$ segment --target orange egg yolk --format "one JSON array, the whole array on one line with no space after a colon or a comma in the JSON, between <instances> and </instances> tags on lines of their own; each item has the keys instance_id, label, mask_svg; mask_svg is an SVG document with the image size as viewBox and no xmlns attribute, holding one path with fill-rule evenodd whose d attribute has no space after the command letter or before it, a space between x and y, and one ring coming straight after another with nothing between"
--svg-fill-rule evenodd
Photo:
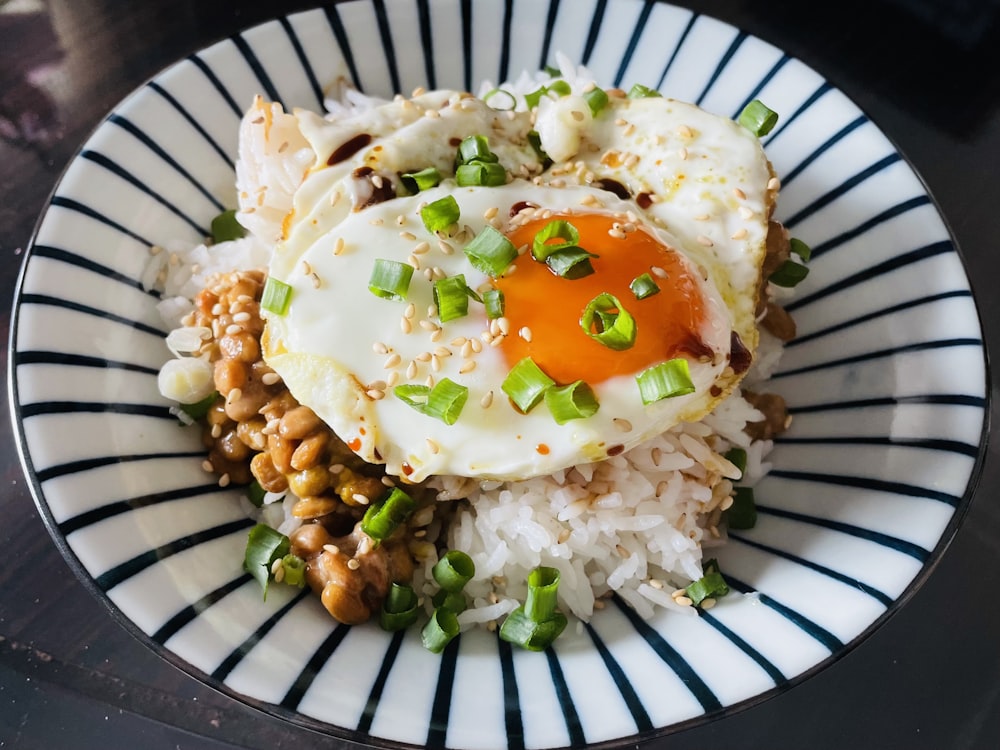
<instances>
[{"instance_id":1,"label":"orange egg yolk","mask_svg":"<svg viewBox=\"0 0 1000 750\"><path fill-rule=\"evenodd\" d=\"M624 220L603 214L555 214L545 219L533 219L507 233L515 247L528 246L529 250L515 260L516 269L493 282L503 292L510 331L501 348L509 367L528 356L557 383L566 384L582 379L593 385L616 376L634 374L674 357L685 356L693 360L713 353L699 335L708 317L700 284L679 252L668 247L640 227L623 233ZM551 221L560 219L570 222L579 231L579 247L600 257L590 259L595 273L575 279L560 278L545 263L535 260L530 250L536 234ZM612 350L589 336L581 325L581 317L589 302L602 293L612 294L636 321L635 344L626 350ZM633 279L648 272L661 291L639 301L629 287ZM518 332L530 330L530 342Z\"/></svg>"}]
</instances>

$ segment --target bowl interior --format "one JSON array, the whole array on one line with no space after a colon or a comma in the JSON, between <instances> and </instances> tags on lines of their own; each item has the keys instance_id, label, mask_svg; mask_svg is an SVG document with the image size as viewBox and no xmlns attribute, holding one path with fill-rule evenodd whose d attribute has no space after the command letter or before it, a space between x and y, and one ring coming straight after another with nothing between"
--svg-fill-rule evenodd
<instances>
[{"instance_id":1,"label":"bowl interior","mask_svg":"<svg viewBox=\"0 0 1000 750\"><path fill-rule=\"evenodd\" d=\"M843 653L899 606L942 552L968 504L982 452L988 382L978 316L959 253L924 184L873 122L818 74L773 46L718 21L668 4L621 0L568 3L357 0L277 19L220 42L166 69L121 103L85 144L60 181L26 258L15 306L11 353L11 395L22 456L41 512L71 566L144 642L203 681L280 717L360 741L468 748L507 746L545 748L639 739L710 718L791 685ZM422 86L478 90L480 81L503 81L552 62L557 52L589 67L604 85L627 88L636 81L730 118L757 97L782 115L777 128L762 140L783 184L777 217L813 247L811 272L788 307L799 325L772 385L789 403L795 421L769 457L774 467L756 489L760 522L714 551L736 592L697 618L660 613L645 621L617 599L588 624L577 624L545 654L515 651L487 631L467 631L439 656L422 649L417 631L392 636L372 627L336 626L313 597L275 586L262 603L258 586L240 569L248 521L234 491L222 489L202 470L199 436L179 428L156 386L156 373L168 354L155 296L144 283L151 247L200 241L215 213L235 205L233 166L239 119L255 94L317 111L328 86L345 74L368 93L387 96Z\"/></svg>"}]
</instances>

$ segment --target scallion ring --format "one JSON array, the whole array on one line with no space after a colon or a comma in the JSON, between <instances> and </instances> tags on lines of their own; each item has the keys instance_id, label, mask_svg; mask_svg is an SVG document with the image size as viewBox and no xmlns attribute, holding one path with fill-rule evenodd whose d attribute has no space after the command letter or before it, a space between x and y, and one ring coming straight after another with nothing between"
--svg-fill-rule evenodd
<instances>
[{"instance_id":1,"label":"scallion ring","mask_svg":"<svg viewBox=\"0 0 1000 750\"><path fill-rule=\"evenodd\" d=\"M643 273L632 280L630 284L630 288L637 300L641 300L656 294L661 290L649 273Z\"/></svg>"},{"instance_id":2,"label":"scallion ring","mask_svg":"<svg viewBox=\"0 0 1000 750\"><path fill-rule=\"evenodd\" d=\"M381 298L398 301L405 301L414 269L409 265L398 261L383 259L376 259L370 276L368 287L371 293Z\"/></svg>"},{"instance_id":3,"label":"scallion ring","mask_svg":"<svg viewBox=\"0 0 1000 750\"><path fill-rule=\"evenodd\" d=\"M453 592L442 589L433 595L431 602L435 608L442 607L446 608L457 614L464 612L468 605L466 597L461 591L457 591Z\"/></svg>"},{"instance_id":4,"label":"scallion ring","mask_svg":"<svg viewBox=\"0 0 1000 750\"><path fill-rule=\"evenodd\" d=\"M505 312L505 298L502 290L495 288L490 288L482 295L486 313L488 319L497 319L504 316Z\"/></svg>"},{"instance_id":5,"label":"scallion ring","mask_svg":"<svg viewBox=\"0 0 1000 750\"><path fill-rule=\"evenodd\" d=\"M255 507L260 508L262 507L267 492L255 478L246 488L246 497Z\"/></svg>"},{"instance_id":6,"label":"scallion ring","mask_svg":"<svg viewBox=\"0 0 1000 750\"><path fill-rule=\"evenodd\" d=\"M500 111L507 111L514 110L516 106L516 99L513 93L501 88L494 88L482 96L482 101L494 109ZM500 101L497 103L490 104L490 101L499 97Z\"/></svg>"},{"instance_id":7,"label":"scallion ring","mask_svg":"<svg viewBox=\"0 0 1000 750\"><path fill-rule=\"evenodd\" d=\"M435 232L446 230L460 219L460 208L454 196L447 195L428 204L420 209L421 218L428 231Z\"/></svg>"},{"instance_id":8,"label":"scallion ring","mask_svg":"<svg viewBox=\"0 0 1000 750\"><path fill-rule=\"evenodd\" d=\"M554 220L549 222L536 233L532 243L532 255L536 260L544 262L551 253L578 246L580 238L579 232L573 224L565 220Z\"/></svg>"},{"instance_id":9,"label":"scallion ring","mask_svg":"<svg viewBox=\"0 0 1000 750\"><path fill-rule=\"evenodd\" d=\"M517 249L505 235L491 225L487 225L464 247L464 253L474 268L492 277L497 277L503 274L517 256Z\"/></svg>"},{"instance_id":10,"label":"scallion ring","mask_svg":"<svg viewBox=\"0 0 1000 750\"><path fill-rule=\"evenodd\" d=\"M460 627L456 613L445 607L438 607L422 630L421 637L423 646L433 653L439 653L460 633Z\"/></svg>"},{"instance_id":11,"label":"scallion ring","mask_svg":"<svg viewBox=\"0 0 1000 750\"><path fill-rule=\"evenodd\" d=\"M555 382L543 372L530 357L525 357L512 368L502 383L501 388L522 413L528 413L544 396L545 391L554 386Z\"/></svg>"},{"instance_id":12,"label":"scallion ring","mask_svg":"<svg viewBox=\"0 0 1000 750\"><path fill-rule=\"evenodd\" d=\"M600 257L579 247L571 247L548 254L545 263L554 274L566 279L573 280L585 277L595 272L590 259Z\"/></svg>"},{"instance_id":13,"label":"scallion ring","mask_svg":"<svg viewBox=\"0 0 1000 750\"><path fill-rule=\"evenodd\" d=\"M646 405L664 399L689 394L696 390L690 376L690 369L687 360L683 358L675 358L650 367L635 377L638 385L643 404Z\"/></svg>"},{"instance_id":14,"label":"scallion ring","mask_svg":"<svg viewBox=\"0 0 1000 750\"><path fill-rule=\"evenodd\" d=\"M634 319L615 296L608 293L602 293L588 303L581 316L580 323L585 333L599 343L613 350L620 351L632 347L636 337L636 325Z\"/></svg>"},{"instance_id":15,"label":"scallion ring","mask_svg":"<svg viewBox=\"0 0 1000 750\"><path fill-rule=\"evenodd\" d=\"M744 530L753 528L756 524L757 514L754 491L751 487L740 486L734 489L733 498L733 504L726 510L725 515L727 524L730 529Z\"/></svg>"},{"instance_id":16,"label":"scallion ring","mask_svg":"<svg viewBox=\"0 0 1000 750\"><path fill-rule=\"evenodd\" d=\"M495 163L499 161L497 155L490 150L488 138L483 135L473 135L465 138L459 143L457 158L459 164L466 164L474 162L484 162Z\"/></svg>"},{"instance_id":17,"label":"scallion ring","mask_svg":"<svg viewBox=\"0 0 1000 750\"><path fill-rule=\"evenodd\" d=\"M608 106L609 98L606 92L602 89L598 87L597 87L583 93L583 97L591 110L592 116L596 117L599 113Z\"/></svg>"},{"instance_id":18,"label":"scallion ring","mask_svg":"<svg viewBox=\"0 0 1000 750\"><path fill-rule=\"evenodd\" d=\"M463 274L435 280L433 284L433 299L438 311L438 315L441 322L446 322L466 316L468 312L469 297L467 284Z\"/></svg>"},{"instance_id":19,"label":"scallion ring","mask_svg":"<svg viewBox=\"0 0 1000 750\"><path fill-rule=\"evenodd\" d=\"M758 137L766 135L772 130L778 120L778 114L769 108L758 99L754 99L744 107L737 119L739 124Z\"/></svg>"},{"instance_id":20,"label":"scallion ring","mask_svg":"<svg viewBox=\"0 0 1000 750\"><path fill-rule=\"evenodd\" d=\"M215 243L219 243L239 239L245 236L247 231L238 221L236 217L237 212L234 210L228 210L221 213L212 219L210 229L212 238Z\"/></svg>"},{"instance_id":21,"label":"scallion ring","mask_svg":"<svg viewBox=\"0 0 1000 750\"><path fill-rule=\"evenodd\" d=\"M189 416L194 419L200 419L205 417L219 396L219 391L214 391L207 396L193 403L181 403L177 406Z\"/></svg>"},{"instance_id":22,"label":"scallion ring","mask_svg":"<svg viewBox=\"0 0 1000 750\"><path fill-rule=\"evenodd\" d=\"M543 651L550 646L563 631L568 623L567 618L560 612L555 612L549 619L542 621L535 620L528 616L522 606L509 613L500 628L500 638L506 641L531 651Z\"/></svg>"},{"instance_id":23,"label":"scallion ring","mask_svg":"<svg viewBox=\"0 0 1000 750\"><path fill-rule=\"evenodd\" d=\"M386 539L409 518L416 506L416 502L405 492L397 487L393 487L383 498L368 507L361 521L361 530L377 543Z\"/></svg>"},{"instance_id":24,"label":"scallion ring","mask_svg":"<svg viewBox=\"0 0 1000 750\"><path fill-rule=\"evenodd\" d=\"M655 98L660 97L663 95L658 91L642 84L637 83L632 86L627 95L629 99L648 98Z\"/></svg>"},{"instance_id":25,"label":"scallion ring","mask_svg":"<svg viewBox=\"0 0 1000 750\"><path fill-rule=\"evenodd\" d=\"M435 564L432 569L432 574L435 580L444 591L459 592L475 574L475 564L471 557L462 550L452 549L446 552Z\"/></svg>"},{"instance_id":26,"label":"scallion ring","mask_svg":"<svg viewBox=\"0 0 1000 750\"><path fill-rule=\"evenodd\" d=\"M550 618L555 612L557 604L557 593L560 580L560 573L557 568L546 566L538 566L530 572L527 579L528 591L524 606L525 613L533 620L540 621Z\"/></svg>"},{"instance_id":27,"label":"scallion ring","mask_svg":"<svg viewBox=\"0 0 1000 750\"><path fill-rule=\"evenodd\" d=\"M468 396L468 388L443 377L432 389L423 385L411 384L397 385L393 391L395 396L412 408L421 413L439 419L449 425L454 424L460 415Z\"/></svg>"},{"instance_id":28,"label":"scallion ring","mask_svg":"<svg viewBox=\"0 0 1000 750\"><path fill-rule=\"evenodd\" d=\"M703 576L686 587L686 595L691 601L694 606L699 606L706 598L718 598L729 593L729 586L722 575L715 559L710 559L703 564Z\"/></svg>"},{"instance_id":29,"label":"scallion ring","mask_svg":"<svg viewBox=\"0 0 1000 750\"><path fill-rule=\"evenodd\" d=\"M811 257L811 248L803 241L797 238L790 238L790 251L800 257L803 262L808 262Z\"/></svg>"},{"instance_id":30,"label":"scallion ring","mask_svg":"<svg viewBox=\"0 0 1000 750\"><path fill-rule=\"evenodd\" d=\"M393 582L384 600L379 619L381 628L386 631L393 632L404 629L416 622L418 615L418 598L411 585Z\"/></svg>"},{"instance_id":31,"label":"scallion ring","mask_svg":"<svg viewBox=\"0 0 1000 750\"><path fill-rule=\"evenodd\" d=\"M433 167L428 167L421 170L414 172L405 173L400 176L401 181L406 189L412 194L437 186L440 182L442 177L439 171Z\"/></svg>"},{"instance_id":32,"label":"scallion ring","mask_svg":"<svg viewBox=\"0 0 1000 750\"><path fill-rule=\"evenodd\" d=\"M463 187L472 186L497 187L507 183L507 171L500 163L478 161L462 164L456 170L456 184Z\"/></svg>"},{"instance_id":33,"label":"scallion ring","mask_svg":"<svg viewBox=\"0 0 1000 750\"><path fill-rule=\"evenodd\" d=\"M304 559L292 553L288 553L282 557L282 567L284 572L283 583L301 588L305 586L305 579L306 563Z\"/></svg>"},{"instance_id":34,"label":"scallion ring","mask_svg":"<svg viewBox=\"0 0 1000 750\"><path fill-rule=\"evenodd\" d=\"M544 392L544 401L553 417L558 424L563 424L572 420L587 418L594 415L599 409L599 403L593 390L586 382L579 380L571 384L559 387L551 387Z\"/></svg>"},{"instance_id":35,"label":"scallion ring","mask_svg":"<svg viewBox=\"0 0 1000 750\"><path fill-rule=\"evenodd\" d=\"M768 279L769 282L781 287L790 288L795 286L805 279L809 272L809 267L792 259L788 259L776 270L772 273Z\"/></svg>"},{"instance_id":36,"label":"scallion ring","mask_svg":"<svg viewBox=\"0 0 1000 750\"><path fill-rule=\"evenodd\" d=\"M741 476L745 473L747 465L747 454L746 450L740 447L736 446L727 451L724 456L730 462L740 471Z\"/></svg>"},{"instance_id":37,"label":"scallion ring","mask_svg":"<svg viewBox=\"0 0 1000 750\"><path fill-rule=\"evenodd\" d=\"M268 276L265 282L260 305L262 309L280 316L286 314L292 295L292 287L288 284L277 279L272 276Z\"/></svg>"}]
</instances>

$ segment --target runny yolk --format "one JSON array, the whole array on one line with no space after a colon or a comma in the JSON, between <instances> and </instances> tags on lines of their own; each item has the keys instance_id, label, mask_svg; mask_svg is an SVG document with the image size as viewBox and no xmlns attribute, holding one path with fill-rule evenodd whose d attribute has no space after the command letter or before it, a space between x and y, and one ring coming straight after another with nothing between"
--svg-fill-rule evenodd
<instances>
[{"instance_id":1,"label":"runny yolk","mask_svg":"<svg viewBox=\"0 0 1000 750\"><path fill-rule=\"evenodd\" d=\"M712 353L699 334L707 320L706 304L696 278L679 252L662 244L651 234L640 228L626 233L623 239L612 238L608 231L625 222L610 215L590 213L559 215L530 221L507 234L516 247L527 245L529 250L515 260L516 270L494 281L505 297L505 316L510 324L510 333L500 347L509 367L528 356L557 383L566 384L582 379L593 385L615 376L635 374L661 362L681 355L693 360ZM600 257L590 259L595 273L576 279L565 279L552 272L546 264L533 259L530 249L535 236L548 222L559 219L569 221L580 234L579 246ZM636 338L633 347L618 352L589 337L579 322L588 303L603 292L615 296L636 321ZM648 272L661 291L639 301L629 287L632 280ZM530 330L530 343L518 333L525 327Z\"/></svg>"}]
</instances>

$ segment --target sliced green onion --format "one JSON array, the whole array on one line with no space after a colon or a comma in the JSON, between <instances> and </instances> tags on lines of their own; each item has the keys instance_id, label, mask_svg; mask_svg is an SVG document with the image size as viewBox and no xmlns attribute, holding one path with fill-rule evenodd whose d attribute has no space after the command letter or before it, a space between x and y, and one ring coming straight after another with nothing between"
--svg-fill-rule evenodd
<instances>
[{"instance_id":1,"label":"sliced green onion","mask_svg":"<svg viewBox=\"0 0 1000 750\"><path fill-rule=\"evenodd\" d=\"M526 413L536 406L544 396L545 391L554 386L555 382L544 373L530 357L525 357L512 368L502 383L501 388L522 413Z\"/></svg>"},{"instance_id":2,"label":"sliced green onion","mask_svg":"<svg viewBox=\"0 0 1000 750\"><path fill-rule=\"evenodd\" d=\"M544 400L553 417L558 424L563 424L572 420L590 417L598 411L599 404L592 388L585 381L579 380L569 385L560 387L551 387L544 392Z\"/></svg>"},{"instance_id":3,"label":"sliced green onion","mask_svg":"<svg viewBox=\"0 0 1000 750\"><path fill-rule=\"evenodd\" d=\"M803 262L808 262L811 257L811 248L806 243L799 239L795 238L790 238L790 251L800 257Z\"/></svg>"},{"instance_id":4,"label":"sliced green onion","mask_svg":"<svg viewBox=\"0 0 1000 750\"><path fill-rule=\"evenodd\" d=\"M710 559L703 564L703 577L686 586L686 595L691 601L694 606L699 606L706 598L716 598L727 595L730 589L720 571L716 559Z\"/></svg>"},{"instance_id":5,"label":"sliced green onion","mask_svg":"<svg viewBox=\"0 0 1000 750\"><path fill-rule=\"evenodd\" d=\"M545 262L552 272L558 276L571 280L579 279L594 273L594 269L589 259L600 257L576 246L549 254Z\"/></svg>"},{"instance_id":6,"label":"sliced green onion","mask_svg":"<svg viewBox=\"0 0 1000 750\"><path fill-rule=\"evenodd\" d=\"M737 120L739 124L758 137L768 134L778 121L778 114L769 108L759 100L755 99L744 107Z\"/></svg>"},{"instance_id":7,"label":"sliced green onion","mask_svg":"<svg viewBox=\"0 0 1000 750\"><path fill-rule=\"evenodd\" d=\"M305 579L306 563L304 559L292 553L288 553L282 557L282 567L284 572L284 576L282 582L293 586L304 587L305 583Z\"/></svg>"},{"instance_id":8,"label":"sliced green onion","mask_svg":"<svg viewBox=\"0 0 1000 750\"><path fill-rule=\"evenodd\" d=\"M594 118L609 104L609 98L606 92L598 86L592 89L583 93L583 97L588 104Z\"/></svg>"},{"instance_id":9,"label":"sliced green onion","mask_svg":"<svg viewBox=\"0 0 1000 750\"><path fill-rule=\"evenodd\" d=\"M746 450L740 447L733 447L723 456L734 465L741 473L741 475L745 473L747 464L747 454Z\"/></svg>"},{"instance_id":10,"label":"sliced green onion","mask_svg":"<svg viewBox=\"0 0 1000 750\"><path fill-rule=\"evenodd\" d=\"M793 260L788 259L776 270L771 274L768 280L775 285L788 288L793 287L805 279L809 272L808 266Z\"/></svg>"},{"instance_id":11,"label":"sliced green onion","mask_svg":"<svg viewBox=\"0 0 1000 750\"><path fill-rule=\"evenodd\" d=\"M607 293L602 293L589 302L583 312L580 323L586 334L608 348L619 351L630 348L634 344L636 335L636 325L634 319L615 296Z\"/></svg>"},{"instance_id":12,"label":"sliced green onion","mask_svg":"<svg viewBox=\"0 0 1000 750\"><path fill-rule=\"evenodd\" d=\"M496 187L506 184L507 178L506 168L497 163L477 161L460 165L456 171L456 182L458 186L475 186Z\"/></svg>"},{"instance_id":13,"label":"sliced green onion","mask_svg":"<svg viewBox=\"0 0 1000 750\"><path fill-rule=\"evenodd\" d=\"M628 98L632 99L645 98L653 98L660 97L663 95L658 91L642 84L636 83L631 88L628 93Z\"/></svg>"},{"instance_id":14,"label":"sliced green onion","mask_svg":"<svg viewBox=\"0 0 1000 750\"><path fill-rule=\"evenodd\" d=\"M563 74L560 68L550 65L545 65L543 68L544 72L551 78L555 78Z\"/></svg>"},{"instance_id":15,"label":"sliced green onion","mask_svg":"<svg viewBox=\"0 0 1000 750\"><path fill-rule=\"evenodd\" d=\"M433 284L433 300L438 309L438 313L441 323L463 317L468 314L468 304L469 298L468 287L463 274L435 280Z\"/></svg>"},{"instance_id":16,"label":"sliced green onion","mask_svg":"<svg viewBox=\"0 0 1000 750\"><path fill-rule=\"evenodd\" d=\"M458 221L460 217L460 208L454 196L447 195L428 204L420 209L421 218L426 228L431 232L443 231Z\"/></svg>"},{"instance_id":17,"label":"sliced green onion","mask_svg":"<svg viewBox=\"0 0 1000 750\"><path fill-rule=\"evenodd\" d=\"M555 612L557 604L557 592L560 580L560 573L558 569L546 566L540 566L533 569L527 577L528 591L524 606L524 612L531 620L542 621L549 619Z\"/></svg>"},{"instance_id":18,"label":"sliced green onion","mask_svg":"<svg viewBox=\"0 0 1000 750\"><path fill-rule=\"evenodd\" d=\"M533 109L537 107L542 96L544 96L547 91L547 86L542 86L538 89L524 95L525 101L529 109Z\"/></svg>"},{"instance_id":19,"label":"sliced green onion","mask_svg":"<svg viewBox=\"0 0 1000 750\"><path fill-rule=\"evenodd\" d=\"M536 233L532 243L532 256L539 261L545 261L551 253L578 246L580 237L579 232L573 224L565 220L554 220L549 222L540 230Z\"/></svg>"},{"instance_id":20,"label":"sliced green onion","mask_svg":"<svg viewBox=\"0 0 1000 750\"><path fill-rule=\"evenodd\" d=\"M570 94L572 90L569 84L563 80L557 80L548 85L548 91L556 93L559 96L565 96Z\"/></svg>"},{"instance_id":21,"label":"sliced green onion","mask_svg":"<svg viewBox=\"0 0 1000 750\"><path fill-rule=\"evenodd\" d=\"M290 539L266 524L257 524L250 530L246 547L243 566L245 571L254 577L261 585L265 600L271 576L271 568L275 561L284 557L290 551Z\"/></svg>"},{"instance_id":22,"label":"sliced green onion","mask_svg":"<svg viewBox=\"0 0 1000 750\"><path fill-rule=\"evenodd\" d=\"M292 287L285 283L271 276L268 276L262 293L261 308L280 316L286 314L292 294Z\"/></svg>"},{"instance_id":23,"label":"sliced green onion","mask_svg":"<svg viewBox=\"0 0 1000 750\"><path fill-rule=\"evenodd\" d=\"M464 611L468 607L466 596L460 591L453 592L441 589L432 596L432 603L435 608L442 607L446 608L458 614Z\"/></svg>"},{"instance_id":24,"label":"sliced green onion","mask_svg":"<svg viewBox=\"0 0 1000 750\"><path fill-rule=\"evenodd\" d=\"M445 607L438 607L434 612L427 624L423 628L421 636L423 646L433 653L440 653L451 640L459 634L460 628L456 613Z\"/></svg>"},{"instance_id":25,"label":"sliced green onion","mask_svg":"<svg viewBox=\"0 0 1000 750\"><path fill-rule=\"evenodd\" d=\"M266 491L255 478L246 488L246 497L255 507L260 508L263 506L263 502L266 495Z\"/></svg>"},{"instance_id":26,"label":"sliced green onion","mask_svg":"<svg viewBox=\"0 0 1000 750\"><path fill-rule=\"evenodd\" d=\"M736 487L733 496L733 503L726 512L728 528L741 530L750 529L756 525L757 513L753 488L749 487Z\"/></svg>"},{"instance_id":27,"label":"sliced green onion","mask_svg":"<svg viewBox=\"0 0 1000 750\"><path fill-rule=\"evenodd\" d=\"M406 173L402 174L400 178L404 186L412 194L437 186L440 182L442 177L439 171L433 167L428 167L419 171Z\"/></svg>"},{"instance_id":28,"label":"sliced green onion","mask_svg":"<svg viewBox=\"0 0 1000 750\"><path fill-rule=\"evenodd\" d=\"M442 378L431 390L425 411L430 416L437 418L450 425L456 422L468 397L468 388L447 378Z\"/></svg>"},{"instance_id":29,"label":"sliced green onion","mask_svg":"<svg viewBox=\"0 0 1000 750\"><path fill-rule=\"evenodd\" d=\"M694 392L695 388L690 376L690 369L687 360L683 358L675 358L649 368L636 376L643 404L647 405L659 400L683 395Z\"/></svg>"},{"instance_id":30,"label":"sliced green onion","mask_svg":"<svg viewBox=\"0 0 1000 750\"><path fill-rule=\"evenodd\" d=\"M500 629L500 637L504 640L531 651L543 651L551 645L566 627L568 620L561 612L556 612L548 619L541 622L534 620L525 613L524 607L518 607L506 617Z\"/></svg>"},{"instance_id":31,"label":"sliced green onion","mask_svg":"<svg viewBox=\"0 0 1000 750\"><path fill-rule=\"evenodd\" d=\"M188 404L181 403L177 406L193 419L200 419L205 417L219 396L218 391L214 391L206 397L196 402Z\"/></svg>"},{"instance_id":32,"label":"sliced green onion","mask_svg":"<svg viewBox=\"0 0 1000 750\"><path fill-rule=\"evenodd\" d=\"M210 228L212 239L216 243L239 239L245 236L247 232L245 228L236 220L236 210L228 210L221 213L212 219Z\"/></svg>"},{"instance_id":33,"label":"sliced green onion","mask_svg":"<svg viewBox=\"0 0 1000 750\"><path fill-rule=\"evenodd\" d=\"M505 298L501 289L491 288L486 291L483 295L483 301L485 306L486 314L488 319L496 319L504 316L505 312Z\"/></svg>"},{"instance_id":34,"label":"sliced green onion","mask_svg":"<svg viewBox=\"0 0 1000 750\"><path fill-rule=\"evenodd\" d=\"M446 552L432 568L432 573L435 580L444 591L459 592L475 574L475 564L469 555L463 551L453 549Z\"/></svg>"},{"instance_id":35,"label":"sliced green onion","mask_svg":"<svg viewBox=\"0 0 1000 750\"><path fill-rule=\"evenodd\" d=\"M418 597L410 585L393 582L383 602L379 620L382 629L391 632L405 629L417 621L418 613Z\"/></svg>"},{"instance_id":36,"label":"sliced green onion","mask_svg":"<svg viewBox=\"0 0 1000 750\"><path fill-rule=\"evenodd\" d=\"M473 135L465 138L460 142L457 156L459 164L467 164L475 161L497 163L499 158L490 150L488 138L483 135Z\"/></svg>"},{"instance_id":37,"label":"sliced green onion","mask_svg":"<svg viewBox=\"0 0 1000 750\"><path fill-rule=\"evenodd\" d=\"M543 167L547 168L551 164L551 160L542 147L539 133L535 130L530 130L527 135L527 140L542 162Z\"/></svg>"},{"instance_id":38,"label":"sliced green onion","mask_svg":"<svg viewBox=\"0 0 1000 750\"><path fill-rule=\"evenodd\" d=\"M447 378L443 378L431 388L423 385L409 384L399 385L394 388L394 394L407 405L424 414L438 419L450 425L456 422L468 397L468 388L454 382Z\"/></svg>"},{"instance_id":39,"label":"sliced green onion","mask_svg":"<svg viewBox=\"0 0 1000 750\"><path fill-rule=\"evenodd\" d=\"M517 249L505 235L489 224L464 247L464 253L474 268L492 277L501 276L517 256Z\"/></svg>"},{"instance_id":40,"label":"sliced green onion","mask_svg":"<svg viewBox=\"0 0 1000 750\"><path fill-rule=\"evenodd\" d=\"M361 522L361 530L375 541L380 542L386 539L409 518L417 504L407 493L395 486L381 499L367 508Z\"/></svg>"},{"instance_id":41,"label":"sliced green onion","mask_svg":"<svg viewBox=\"0 0 1000 750\"><path fill-rule=\"evenodd\" d=\"M382 259L376 259L373 266L368 285L369 291L380 298L399 301L405 300L414 269L410 265L397 261Z\"/></svg>"},{"instance_id":42,"label":"sliced green onion","mask_svg":"<svg viewBox=\"0 0 1000 750\"><path fill-rule=\"evenodd\" d=\"M499 95L502 100L500 104L490 104L491 107L499 111L507 111L515 109L516 105L516 97L510 92L501 88L494 88L482 97L483 103L488 103Z\"/></svg>"},{"instance_id":43,"label":"sliced green onion","mask_svg":"<svg viewBox=\"0 0 1000 750\"><path fill-rule=\"evenodd\" d=\"M637 300L644 299L659 292L660 288L649 273L644 273L631 280L630 287Z\"/></svg>"}]
</instances>

